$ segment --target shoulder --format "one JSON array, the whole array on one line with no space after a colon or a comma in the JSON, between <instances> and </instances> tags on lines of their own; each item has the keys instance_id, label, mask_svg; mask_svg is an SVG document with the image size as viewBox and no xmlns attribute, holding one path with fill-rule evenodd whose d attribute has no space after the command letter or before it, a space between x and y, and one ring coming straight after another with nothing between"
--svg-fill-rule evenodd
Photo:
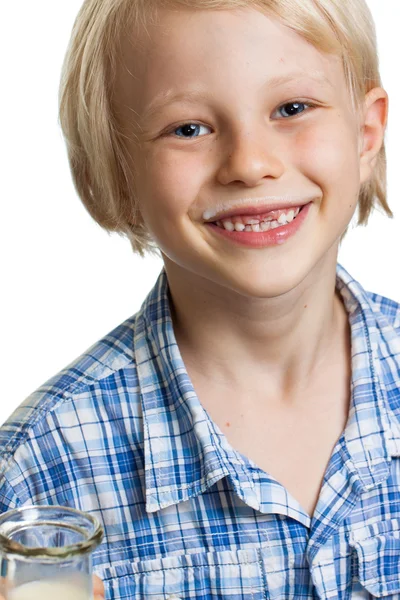
<instances>
[{"instance_id":1,"label":"shoulder","mask_svg":"<svg viewBox=\"0 0 400 600\"><path fill-rule=\"evenodd\" d=\"M366 292L374 318L374 322L376 330L376 334L374 338L376 342L374 350L378 358L379 366L377 375L383 384L383 394L386 399L388 411L389 422L392 427L392 436L400 443L400 331L400 304L393 300L376 293Z\"/></svg>"},{"instance_id":2,"label":"shoulder","mask_svg":"<svg viewBox=\"0 0 400 600\"><path fill-rule=\"evenodd\" d=\"M337 263L337 278L336 285L342 296L347 310L349 314L356 313L360 316L361 320L367 320L369 325L373 325L382 334L392 337L399 333L400 323L400 304L397 302L382 295L368 291L355 279L348 273L342 265Z\"/></svg>"},{"instance_id":3,"label":"shoulder","mask_svg":"<svg viewBox=\"0 0 400 600\"><path fill-rule=\"evenodd\" d=\"M370 334L382 368L386 384L394 380L398 391L397 395L397 401L400 402L400 389L397 384L400 380L400 304L395 301L377 293L365 292L365 297L368 304L368 310L363 313L367 316L367 321L368 325L371 329Z\"/></svg>"},{"instance_id":4,"label":"shoulder","mask_svg":"<svg viewBox=\"0 0 400 600\"><path fill-rule=\"evenodd\" d=\"M108 500L113 483L129 473L130 483L134 472L141 478L143 471L144 438L142 408L142 388L147 385L147 372L151 372L156 380L159 375L153 366L158 354L152 350L152 332L158 321L162 324L167 305L167 282L163 271L138 312L92 346L78 358L34 392L18 407L0 429L0 510L7 506L49 502L95 510L100 500L99 489Z\"/></svg>"},{"instance_id":5,"label":"shoulder","mask_svg":"<svg viewBox=\"0 0 400 600\"><path fill-rule=\"evenodd\" d=\"M352 329L352 343L354 360L363 353L365 357L370 356L369 360L365 362L365 368L363 372L367 377L367 381L375 381L381 384L382 396L387 397L387 405L396 415L394 421L400 421L400 307L399 303L380 294L366 291L361 284L350 275L339 263L337 269L337 285L345 304Z\"/></svg>"},{"instance_id":6,"label":"shoulder","mask_svg":"<svg viewBox=\"0 0 400 600\"><path fill-rule=\"evenodd\" d=\"M395 301L377 293L367 292L365 293L371 312L372 320L376 333L375 339L377 346L377 351L385 368L391 380L394 375L398 381L400 378L400 304Z\"/></svg>"},{"instance_id":7,"label":"shoulder","mask_svg":"<svg viewBox=\"0 0 400 600\"><path fill-rule=\"evenodd\" d=\"M366 292L374 311L374 313L378 314L382 314L386 319L389 324L400 334L400 304L393 300L379 294L370 292Z\"/></svg>"},{"instance_id":8,"label":"shoulder","mask_svg":"<svg viewBox=\"0 0 400 600\"><path fill-rule=\"evenodd\" d=\"M19 450L27 443L32 445L35 438L48 446L60 443L60 431L64 430L61 436L64 444L68 437L71 439L79 437L78 430L88 432L90 427L91 435L96 435L95 430L98 425L113 418L113 414L124 410L115 406L129 396L132 412L139 411L135 406L135 401L138 397L138 391L134 345L134 339L137 315L134 315L93 345L79 357L35 391L17 408L0 429L0 479L4 476Z\"/></svg>"}]
</instances>

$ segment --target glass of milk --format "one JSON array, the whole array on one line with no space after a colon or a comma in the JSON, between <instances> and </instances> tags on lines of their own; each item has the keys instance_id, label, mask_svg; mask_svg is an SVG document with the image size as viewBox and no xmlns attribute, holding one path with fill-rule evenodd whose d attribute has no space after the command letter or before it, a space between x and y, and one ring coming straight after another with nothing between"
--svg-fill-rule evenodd
<instances>
[{"instance_id":1,"label":"glass of milk","mask_svg":"<svg viewBox=\"0 0 400 600\"><path fill-rule=\"evenodd\" d=\"M89 514L71 508L60 506L27 506L3 513L0 517L0 574L2 578L0 586L0 594L7 600L93 600L92 576L92 552L103 540L103 529L97 520Z\"/></svg>"}]
</instances>

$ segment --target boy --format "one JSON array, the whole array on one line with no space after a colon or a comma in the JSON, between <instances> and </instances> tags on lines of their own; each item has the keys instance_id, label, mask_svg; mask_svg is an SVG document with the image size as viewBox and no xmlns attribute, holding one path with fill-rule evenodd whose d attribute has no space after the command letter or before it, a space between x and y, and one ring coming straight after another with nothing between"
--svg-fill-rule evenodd
<instances>
[{"instance_id":1,"label":"boy","mask_svg":"<svg viewBox=\"0 0 400 600\"><path fill-rule=\"evenodd\" d=\"M105 527L105 541L94 555L94 571L104 582L106 599L173 598L400 598L400 425L399 421L400 309L395 302L364 291L337 262L338 246L357 207L362 224L376 203L386 210L384 137L389 99L380 82L373 22L364 0L348 0L345 7L334 0L178 1L86 0L78 17L65 65L61 99L61 119L77 191L96 220L108 229L127 233L136 252L160 250L166 266L139 313L127 321L25 401L2 428L2 477L0 503L2 511L24 504L63 504L94 513Z\"/></svg>"}]
</instances>

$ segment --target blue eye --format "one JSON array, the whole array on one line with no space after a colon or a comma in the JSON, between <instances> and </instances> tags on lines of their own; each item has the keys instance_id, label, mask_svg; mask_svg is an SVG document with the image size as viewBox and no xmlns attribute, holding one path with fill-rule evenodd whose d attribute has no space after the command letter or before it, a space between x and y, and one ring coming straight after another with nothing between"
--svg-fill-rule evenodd
<instances>
[{"instance_id":1,"label":"blue eye","mask_svg":"<svg viewBox=\"0 0 400 600\"><path fill-rule=\"evenodd\" d=\"M282 116L286 117L290 117L295 116L304 112L306 106L307 107L312 107L315 105L304 103L305 102L300 102L294 101L296 102L290 102L280 106L277 110L281 113ZM286 113L286 115L282 115L282 114L283 109ZM288 108L289 106L289 110L285 110Z\"/></svg>"},{"instance_id":2,"label":"blue eye","mask_svg":"<svg viewBox=\"0 0 400 600\"><path fill-rule=\"evenodd\" d=\"M177 136L178 137L182 137L185 139L191 139L195 137L199 137L198 133L199 131L202 127L206 129L208 128L204 126L199 124L193 123L187 123L180 126L174 130L173 131ZM178 134L179 131L183 132L181 133L183 134Z\"/></svg>"},{"instance_id":3,"label":"blue eye","mask_svg":"<svg viewBox=\"0 0 400 600\"><path fill-rule=\"evenodd\" d=\"M173 134L177 137L190 140L199 137L201 137L200 132L202 128L210 131L210 127L205 126L197 123L188 122L181 125L173 130L171 130L169 134ZM282 105L277 109L281 115L283 117L287 118L296 116L306 111L307 108L314 108L316 104L294 101L293 102L289 102ZM286 114L282 114L284 110Z\"/></svg>"}]
</instances>

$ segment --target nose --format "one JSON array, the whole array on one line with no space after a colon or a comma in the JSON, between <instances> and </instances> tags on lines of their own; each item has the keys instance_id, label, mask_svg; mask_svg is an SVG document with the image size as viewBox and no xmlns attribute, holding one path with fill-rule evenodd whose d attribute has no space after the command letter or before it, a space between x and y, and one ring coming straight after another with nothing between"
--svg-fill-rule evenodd
<instances>
[{"instance_id":1,"label":"nose","mask_svg":"<svg viewBox=\"0 0 400 600\"><path fill-rule=\"evenodd\" d=\"M278 178L284 173L284 165L279 155L280 154L277 140L273 132L260 131L260 125L254 133L247 131L238 132L230 141L226 148L222 153L223 159L220 167L218 171L218 180L221 184L226 185L232 183L240 183L249 187L253 187L262 182L266 177L273 178Z\"/></svg>"}]
</instances>

